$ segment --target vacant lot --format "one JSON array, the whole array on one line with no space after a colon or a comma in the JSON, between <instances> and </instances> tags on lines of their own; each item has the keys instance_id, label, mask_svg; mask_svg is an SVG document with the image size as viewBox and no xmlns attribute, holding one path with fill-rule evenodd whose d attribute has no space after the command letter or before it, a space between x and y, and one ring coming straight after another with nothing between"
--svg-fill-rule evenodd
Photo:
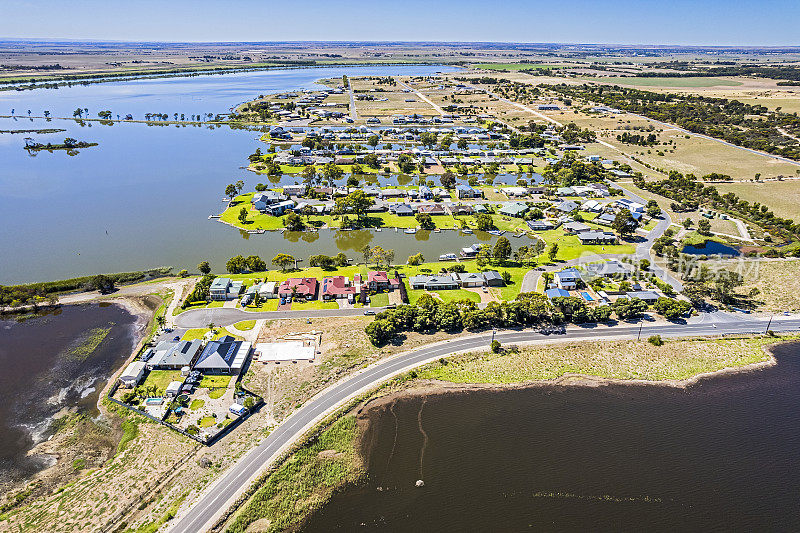
<instances>
[{"instance_id":1,"label":"vacant lot","mask_svg":"<svg viewBox=\"0 0 800 533\"><path fill-rule=\"evenodd\" d=\"M800 261L796 260L788 261L776 260L774 261L763 261L748 265L741 272L745 279L745 284L736 291L740 293L747 293L754 288L758 289L759 293L754 299L759 305L758 310L775 312L794 311L800 310Z\"/></svg>"},{"instance_id":2,"label":"vacant lot","mask_svg":"<svg viewBox=\"0 0 800 533\"><path fill-rule=\"evenodd\" d=\"M770 358L761 347L776 340L772 338L742 338L718 340L669 340L658 348L645 341L610 341L591 343L574 343L520 348L518 353L498 354L469 354L452 359L447 364L433 363L419 373L420 377L462 383L514 384L538 380L547 380L574 373L600 377L630 380L680 380L704 373L766 361Z\"/></svg>"},{"instance_id":3,"label":"vacant lot","mask_svg":"<svg viewBox=\"0 0 800 533\"><path fill-rule=\"evenodd\" d=\"M800 222L800 180L787 180L783 181L725 183L715 185L721 193L733 192L741 198L750 202L758 202L771 208L779 217L790 218Z\"/></svg>"}]
</instances>

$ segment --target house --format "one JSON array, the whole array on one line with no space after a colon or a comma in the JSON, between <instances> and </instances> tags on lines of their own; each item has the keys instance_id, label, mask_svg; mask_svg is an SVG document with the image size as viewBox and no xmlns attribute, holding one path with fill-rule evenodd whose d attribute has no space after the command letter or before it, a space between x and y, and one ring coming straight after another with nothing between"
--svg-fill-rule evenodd
<instances>
[{"instance_id":1,"label":"house","mask_svg":"<svg viewBox=\"0 0 800 533\"><path fill-rule=\"evenodd\" d=\"M318 282L316 278L305 277L301 278L290 278L281 283L278 289L278 295L282 298L303 298L309 300L315 299L318 286Z\"/></svg>"},{"instance_id":2,"label":"house","mask_svg":"<svg viewBox=\"0 0 800 533\"><path fill-rule=\"evenodd\" d=\"M399 216L412 216L415 214L415 210L413 206L408 204L402 203L400 204L393 204L389 206L389 210L395 214Z\"/></svg>"},{"instance_id":3,"label":"house","mask_svg":"<svg viewBox=\"0 0 800 533\"><path fill-rule=\"evenodd\" d=\"M595 230L591 230L580 233L577 235L582 244L586 245L599 244L614 244L617 242L617 238L614 233Z\"/></svg>"},{"instance_id":4,"label":"house","mask_svg":"<svg viewBox=\"0 0 800 533\"><path fill-rule=\"evenodd\" d=\"M601 212L603 208L601 204L597 200L588 200L582 204L581 209L587 212Z\"/></svg>"},{"instance_id":5,"label":"house","mask_svg":"<svg viewBox=\"0 0 800 533\"><path fill-rule=\"evenodd\" d=\"M566 233L571 234L579 234L584 232L591 231L591 227L581 222L574 221L563 224L563 228Z\"/></svg>"},{"instance_id":6,"label":"house","mask_svg":"<svg viewBox=\"0 0 800 533\"><path fill-rule=\"evenodd\" d=\"M556 195L559 196L571 196L575 195L575 192L572 187L561 187L556 190Z\"/></svg>"},{"instance_id":7,"label":"house","mask_svg":"<svg viewBox=\"0 0 800 533\"><path fill-rule=\"evenodd\" d=\"M644 290L642 291L633 291L627 292L625 296L628 298L637 298L642 300L648 303L652 303L659 299L659 295L657 292L650 290Z\"/></svg>"},{"instance_id":8,"label":"house","mask_svg":"<svg viewBox=\"0 0 800 533\"><path fill-rule=\"evenodd\" d=\"M571 290L577 288L578 281L581 281L581 274L576 268L569 268L560 272L556 272L553 279L559 288L567 290Z\"/></svg>"},{"instance_id":9,"label":"house","mask_svg":"<svg viewBox=\"0 0 800 533\"><path fill-rule=\"evenodd\" d=\"M230 278L224 278L218 277L213 280L211 285L209 289L210 298L213 300L227 300L229 290L231 283Z\"/></svg>"},{"instance_id":10,"label":"house","mask_svg":"<svg viewBox=\"0 0 800 533\"><path fill-rule=\"evenodd\" d=\"M460 255L465 258L475 258L480 250L480 244L474 244L469 247L461 248Z\"/></svg>"},{"instance_id":11,"label":"house","mask_svg":"<svg viewBox=\"0 0 800 533\"><path fill-rule=\"evenodd\" d=\"M395 278L389 278L387 272L383 271L369 271L367 277L367 286L370 291L393 290L399 287L399 280Z\"/></svg>"},{"instance_id":12,"label":"house","mask_svg":"<svg viewBox=\"0 0 800 533\"><path fill-rule=\"evenodd\" d=\"M520 202L513 202L502 207L498 212L502 215L520 218L529 210L528 206L524 203Z\"/></svg>"},{"instance_id":13,"label":"house","mask_svg":"<svg viewBox=\"0 0 800 533\"><path fill-rule=\"evenodd\" d=\"M433 216L444 215L446 214L444 208L441 204L424 204L416 208L418 213L424 213Z\"/></svg>"},{"instance_id":14,"label":"house","mask_svg":"<svg viewBox=\"0 0 800 533\"><path fill-rule=\"evenodd\" d=\"M323 277L321 297L325 300L332 300L351 297L354 299L358 291L356 287L350 285L349 278L342 276Z\"/></svg>"},{"instance_id":15,"label":"house","mask_svg":"<svg viewBox=\"0 0 800 533\"><path fill-rule=\"evenodd\" d=\"M278 284L274 282L266 282L262 283L258 293L261 298L270 299L277 298L277 294Z\"/></svg>"},{"instance_id":16,"label":"house","mask_svg":"<svg viewBox=\"0 0 800 533\"><path fill-rule=\"evenodd\" d=\"M286 341L282 342L260 343L255 345L254 354L258 355L258 360L263 363L274 362L278 363L292 361L313 361L315 358L315 347L313 343L309 343L302 341Z\"/></svg>"},{"instance_id":17,"label":"house","mask_svg":"<svg viewBox=\"0 0 800 533\"><path fill-rule=\"evenodd\" d=\"M204 373L215 374L238 374L243 367L249 354L251 346L250 342L237 340L231 336L225 336L217 340L213 340L208 343L193 368Z\"/></svg>"},{"instance_id":18,"label":"house","mask_svg":"<svg viewBox=\"0 0 800 533\"><path fill-rule=\"evenodd\" d=\"M418 189L418 194L420 198L427 200L428 200L434 197L432 190L428 187L424 185L420 185Z\"/></svg>"},{"instance_id":19,"label":"house","mask_svg":"<svg viewBox=\"0 0 800 533\"><path fill-rule=\"evenodd\" d=\"M555 104L539 104L538 106L538 110L543 111L556 111L561 110L559 106Z\"/></svg>"},{"instance_id":20,"label":"house","mask_svg":"<svg viewBox=\"0 0 800 533\"><path fill-rule=\"evenodd\" d=\"M632 214L637 213L643 213L645 210L645 205L633 201L626 198L616 200L615 204L623 209L628 209Z\"/></svg>"},{"instance_id":21,"label":"house","mask_svg":"<svg viewBox=\"0 0 800 533\"><path fill-rule=\"evenodd\" d=\"M532 221L528 221L527 224L531 230L538 231L544 231L548 230L553 229L553 225L547 221L541 220L534 220Z\"/></svg>"},{"instance_id":22,"label":"house","mask_svg":"<svg viewBox=\"0 0 800 533\"><path fill-rule=\"evenodd\" d=\"M505 286L505 283L501 275L496 271L486 271L481 274L483 275L486 285L494 287L497 286Z\"/></svg>"},{"instance_id":23,"label":"house","mask_svg":"<svg viewBox=\"0 0 800 533\"><path fill-rule=\"evenodd\" d=\"M229 412L230 412L238 416L242 416L246 414L248 410L242 405L235 403L234 403L229 406Z\"/></svg>"},{"instance_id":24,"label":"house","mask_svg":"<svg viewBox=\"0 0 800 533\"><path fill-rule=\"evenodd\" d=\"M258 192L253 195L253 208L263 211L269 205L277 203L286 200L286 196L276 191L267 190L267 191Z\"/></svg>"},{"instance_id":25,"label":"house","mask_svg":"<svg viewBox=\"0 0 800 533\"><path fill-rule=\"evenodd\" d=\"M139 382L143 376L146 368L146 363L143 361L134 361L127 366L120 376L119 379L122 384L127 387L135 387Z\"/></svg>"},{"instance_id":26,"label":"house","mask_svg":"<svg viewBox=\"0 0 800 533\"><path fill-rule=\"evenodd\" d=\"M447 208L450 210L450 214L454 216L463 215L475 215L475 209L470 205L466 205L458 204L454 205L450 204ZM444 210L441 211L444 212Z\"/></svg>"},{"instance_id":27,"label":"house","mask_svg":"<svg viewBox=\"0 0 800 533\"><path fill-rule=\"evenodd\" d=\"M458 289L460 284L451 276L446 275L442 276L417 275L410 278L409 282L412 289L437 290L445 290Z\"/></svg>"},{"instance_id":28,"label":"house","mask_svg":"<svg viewBox=\"0 0 800 533\"><path fill-rule=\"evenodd\" d=\"M147 366L152 369L170 369L174 370L183 368L191 365L200 350L202 342L199 338L191 341L186 340L171 344L169 348L158 356L151 359L147 362Z\"/></svg>"},{"instance_id":29,"label":"house","mask_svg":"<svg viewBox=\"0 0 800 533\"><path fill-rule=\"evenodd\" d=\"M565 213L570 213L575 210L579 208L579 204L575 202L570 200L565 200L567 201L562 201L556 204L554 204L553 209Z\"/></svg>"},{"instance_id":30,"label":"house","mask_svg":"<svg viewBox=\"0 0 800 533\"><path fill-rule=\"evenodd\" d=\"M381 192L380 197L385 199L386 198L400 198L406 196L406 191L399 189L383 189Z\"/></svg>"},{"instance_id":31,"label":"house","mask_svg":"<svg viewBox=\"0 0 800 533\"><path fill-rule=\"evenodd\" d=\"M481 287L485 285L486 281L484 277L481 273L455 273L451 276L453 276L460 286L468 288L471 287Z\"/></svg>"},{"instance_id":32,"label":"house","mask_svg":"<svg viewBox=\"0 0 800 533\"><path fill-rule=\"evenodd\" d=\"M559 288L546 289L544 294L550 299L558 297L569 297L569 292L563 289Z\"/></svg>"},{"instance_id":33,"label":"house","mask_svg":"<svg viewBox=\"0 0 800 533\"><path fill-rule=\"evenodd\" d=\"M586 277L590 279L597 277L628 277L632 274L633 266L613 260L599 263L590 263L583 268L586 272Z\"/></svg>"},{"instance_id":34,"label":"house","mask_svg":"<svg viewBox=\"0 0 800 533\"><path fill-rule=\"evenodd\" d=\"M280 202L268 205L264 208L264 212L265 212L273 216L279 216L283 215L286 211L291 209L295 206L295 202L291 200L285 200Z\"/></svg>"},{"instance_id":35,"label":"house","mask_svg":"<svg viewBox=\"0 0 800 533\"><path fill-rule=\"evenodd\" d=\"M595 223L608 226L612 226L616 217L617 216L613 213L606 212L596 217L593 221Z\"/></svg>"},{"instance_id":36,"label":"house","mask_svg":"<svg viewBox=\"0 0 800 533\"><path fill-rule=\"evenodd\" d=\"M472 188L468 185L464 184L459 184L455 186L458 199L473 198L477 198L481 197L481 192Z\"/></svg>"}]
</instances>

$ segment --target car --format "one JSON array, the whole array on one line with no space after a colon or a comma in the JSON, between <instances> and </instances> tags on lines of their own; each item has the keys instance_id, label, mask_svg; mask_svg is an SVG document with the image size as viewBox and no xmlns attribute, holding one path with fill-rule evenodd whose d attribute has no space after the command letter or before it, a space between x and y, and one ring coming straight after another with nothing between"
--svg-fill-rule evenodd
<instances>
[{"instance_id":1,"label":"car","mask_svg":"<svg viewBox=\"0 0 800 533\"><path fill-rule=\"evenodd\" d=\"M377 313L374 310L368 309L364 311L364 315L374 315Z\"/></svg>"},{"instance_id":2,"label":"car","mask_svg":"<svg viewBox=\"0 0 800 533\"><path fill-rule=\"evenodd\" d=\"M176 341L174 342L180 341L180 336L177 336L177 335L173 337L173 341Z\"/></svg>"},{"instance_id":3,"label":"car","mask_svg":"<svg viewBox=\"0 0 800 533\"><path fill-rule=\"evenodd\" d=\"M487 293L488 293L488 291L486 287L484 287L486 286L482 287L482 292Z\"/></svg>"},{"instance_id":4,"label":"car","mask_svg":"<svg viewBox=\"0 0 800 533\"><path fill-rule=\"evenodd\" d=\"M385 309L395 309L397 307L396 304L389 304L385 306Z\"/></svg>"}]
</instances>

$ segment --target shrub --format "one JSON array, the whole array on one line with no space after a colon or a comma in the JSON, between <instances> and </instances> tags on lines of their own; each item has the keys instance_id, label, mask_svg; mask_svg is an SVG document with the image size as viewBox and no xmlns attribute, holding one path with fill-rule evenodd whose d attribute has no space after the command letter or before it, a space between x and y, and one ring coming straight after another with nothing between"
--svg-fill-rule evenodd
<instances>
[{"instance_id":1,"label":"shrub","mask_svg":"<svg viewBox=\"0 0 800 533\"><path fill-rule=\"evenodd\" d=\"M498 340L493 340L491 343L491 351L494 353L499 353L501 349L501 344Z\"/></svg>"},{"instance_id":2,"label":"shrub","mask_svg":"<svg viewBox=\"0 0 800 533\"><path fill-rule=\"evenodd\" d=\"M648 338L648 342L653 345L656 346L662 346L664 343L660 335L653 335Z\"/></svg>"}]
</instances>

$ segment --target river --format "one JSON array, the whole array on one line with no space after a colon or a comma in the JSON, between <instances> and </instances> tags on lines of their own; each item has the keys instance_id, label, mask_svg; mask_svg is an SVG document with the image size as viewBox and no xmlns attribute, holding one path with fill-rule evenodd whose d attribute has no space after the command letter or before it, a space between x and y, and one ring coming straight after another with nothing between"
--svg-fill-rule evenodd
<instances>
[{"instance_id":1,"label":"river","mask_svg":"<svg viewBox=\"0 0 800 533\"><path fill-rule=\"evenodd\" d=\"M642 385L614 385L594 387L544 385L532 388L500 391L483 390L440 395L406 397L370 410L364 450L368 457L368 481L339 493L303 527L303 531L576 531L798 531L800 521L800 343L776 349L777 365L758 371L704 379L687 389ZM421 478L425 487L414 485Z\"/></svg>"},{"instance_id":2,"label":"river","mask_svg":"<svg viewBox=\"0 0 800 533\"><path fill-rule=\"evenodd\" d=\"M30 475L49 463L46 457L29 457L25 454L37 443L49 436L48 430L52 417L63 409L77 409L92 416L97 414L96 404L100 392L107 381L109 374L124 362L133 350L135 317L119 306L106 304L65 306L51 313L18 322L13 320L0 320L0 419L0 480L13 481Z\"/></svg>"},{"instance_id":3,"label":"river","mask_svg":"<svg viewBox=\"0 0 800 533\"><path fill-rule=\"evenodd\" d=\"M208 260L219 271L230 256L257 254L269 259L282 251L304 258L315 253L358 255L352 243L378 245L395 250L397 259L422 251L428 260L476 242L476 238L451 232L436 234L427 240L391 231L361 233L360 237L329 232L303 238L274 232L250 237L207 217L223 210L222 198L226 184L242 179L248 191L267 179L242 169L256 147L266 148L256 132L204 126L150 126L138 123L115 123L112 127L91 121L81 125L72 120L27 119L27 110L40 117L45 109L54 117L71 117L76 107L89 108L89 116L96 117L101 110L142 119L145 113L224 113L237 104L262 94L318 87L316 79L363 75L425 75L448 69L441 66L409 65L292 69L106 83L50 89L0 92L0 115L9 115L14 108L16 118L0 118L0 130L59 128L67 131L47 134L0 134L0 247L7 252L0 255L0 283L7 284L58 279L101 272L129 271L161 266L193 269L201 260ZM40 152L32 158L23 148L25 136L40 142L62 142L67 136L99 144L71 156L64 151Z\"/></svg>"}]
</instances>

